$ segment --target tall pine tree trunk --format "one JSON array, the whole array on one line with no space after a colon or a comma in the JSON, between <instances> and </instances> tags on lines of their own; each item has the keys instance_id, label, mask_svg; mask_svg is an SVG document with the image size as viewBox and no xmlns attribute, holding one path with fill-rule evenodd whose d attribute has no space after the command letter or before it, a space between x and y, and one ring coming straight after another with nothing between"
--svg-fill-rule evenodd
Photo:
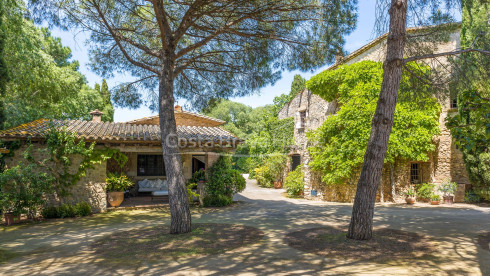
<instances>
[{"instance_id":1,"label":"tall pine tree trunk","mask_svg":"<svg viewBox=\"0 0 490 276\"><path fill-rule=\"evenodd\" d=\"M355 197L351 220L347 237L352 239L361 240L367 240L372 238L373 218L377 187L381 176L385 156L387 150L389 137L393 124L394 116L402 70L403 54L406 36L406 28L407 0L392 0L390 10L390 22L389 33L387 39L387 51L386 58L383 65L384 72L381 90L375 113L372 122L372 129L370 138L364 158L364 161Z\"/></svg>"},{"instance_id":2,"label":"tall pine tree trunk","mask_svg":"<svg viewBox=\"0 0 490 276\"><path fill-rule=\"evenodd\" d=\"M174 88L173 66L171 60L164 60L163 69L163 75L160 79L159 88L159 113L161 136L165 168L169 191L169 202L171 217L171 227L170 234L176 234L191 232L191 217L189 205L187 198L181 158L178 141L176 122L174 111L174 99L173 92Z\"/></svg>"}]
</instances>

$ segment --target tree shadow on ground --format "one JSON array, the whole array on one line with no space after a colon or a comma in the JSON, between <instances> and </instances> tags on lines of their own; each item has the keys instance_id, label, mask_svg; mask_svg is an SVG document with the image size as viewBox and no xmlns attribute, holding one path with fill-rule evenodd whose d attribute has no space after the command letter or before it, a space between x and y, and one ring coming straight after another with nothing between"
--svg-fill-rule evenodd
<instances>
[{"instance_id":1,"label":"tree shadow on ground","mask_svg":"<svg viewBox=\"0 0 490 276\"><path fill-rule=\"evenodd\" d=\"M0 237L0 242L8 244L11 249L15 250L30 247L21 244L25 238L32 247L43 248L39 252L11 260L8 264L1 265L1 269L8 268L12 274L21 275L40 273L100 274L105 273L126 275L131 274L180 274L197 273L215 275L246 273L257 275L270 274L286 274L290 275L335 274L341 275L362 273L395 274L425 274L472 275L486 273L482 266L489 255L475 246L476 237L480 232L489 230L488 212L475 209L464 209L408 208L376 207L374 226L418 233L427 237L436 247L435 258L431 257L417 259L410 263L400 261L388 260L385 264L368 260L351 260L319 256L294 249L283 241L287 233L308 229L329 226L347 230L352 208L349 204L319 203L300 200L288 200L281 198L274 200L253 199L238 195L240 202L229 208L220 208L202 212L194 216L194 223L218 223L241 224L257 228L264 232L266 236L263 242L234 249L218 255L186 257L155 263L143 263L120 267L111 265L95 255L89 245L95 240L108 234L128 230L136 231L140 228L169 224L169 217L162 211L147 211L141 214L136 211L124 213L127 217L114 220L103 218L81 223L85 226L77 229L69 223L60 223L60 227L64 230L58 234L49 231L56 231L57 224L47 228L38 224L28 229L21 229L19 234Z\"/></svg>"}]
</instances>

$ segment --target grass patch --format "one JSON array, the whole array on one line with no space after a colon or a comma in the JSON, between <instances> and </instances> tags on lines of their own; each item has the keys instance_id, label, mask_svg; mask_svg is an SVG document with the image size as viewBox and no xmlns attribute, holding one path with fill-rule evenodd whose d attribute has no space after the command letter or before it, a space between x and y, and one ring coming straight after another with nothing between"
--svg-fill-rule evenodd
<instances>
[{"instance_id":1,"label":"grass patch","mask_svg":"<svg viewBox=\"0 0 490 276\"><path fill-rule=\"evenodd\" d=\"M216 224L209 223L205 224L193 224L193 229L190 233L175 235L169 234L170 228L167 226L161 226L121 232L115 233L100 239L91 245L95 255L105 263L110 263L122 265L138 265L142 263L153 263L180 258L181 257L198 256L220 254L230 250L256 243L263 239L264 233L257 228L242 225L230 224Z\"/></svg>"},{"instance_id":2,"label":"grass patch","mask_svg":"<svg viewBox=\"0 0 490 276\"><path fill-rule=\"evenodd\" d=\"M17 254L9 250L4 249L0 249L0 264L5 263L11 259L17 257Z\"/></svg>"},{"instance_id":3,"label":"grass patch","mask_svg":"<svg viewBox=\"0 0 490 276\"><path fill-rule=\"evenodd\" d=\"M301 251L315 254L321 256L346 259L353 261L364 260L378 261L382 262L400 259L411 258L429 257L436 248L435 244L431 243L426 237L415 233L392 229L378 229L373 231L373 239L366 241L361 241L348 239L345 231L331 227L321 227L319 228L305 229L289 233L285 237L285 241L288 245Z\"/></svg>"}]
</instances>

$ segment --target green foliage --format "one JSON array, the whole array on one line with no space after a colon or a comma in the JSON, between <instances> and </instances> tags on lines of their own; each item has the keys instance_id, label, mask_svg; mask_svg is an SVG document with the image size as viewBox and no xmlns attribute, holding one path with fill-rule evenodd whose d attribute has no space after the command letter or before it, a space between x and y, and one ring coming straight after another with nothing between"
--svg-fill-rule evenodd
<instances>
[{"instance_id":1,"label":"green foliage","mask_svg":"<svg viewBox=\"0 0 490 276\"><path fill-rule=\"evenodd\" d=\"M431 183L422 183L418 185L417 190L417 194L420 198L427 199L431 198L434 192L435 184Z\"/></svg>"},{"instance_id":2,"label":"green foliage","mask_svg":"<svg viewBox=\"0 0 490 276\"><path fill-rule=\"evenodd\" d=\"M5 117L5 123L0 129L12 127L41 118L56 119L85 119L90 118L89 112L97 108L108 114L103 116L104 120L111 120L114 110L111 103L104 102L103 97L96 91L87 85L85 77L78 71L79 67L78 62L71 59L71 50L61 44L61 39L53 37L47 28L36 27L29 19L23 18L23 14L27 14L23 1L15 0L2 1L2 5L8 2L10 7L8 11L9 16L2 17L4 21L0 33L0 43L4 47L0 54L0 74L4 75L1 79L0 90L4 92L2 95L3 113Z\"/></svg>"},{"instance_id":3,"label":"green foliage","mask_svg":"<svg viewBox=\"0 0 490 276\"><path fill-rule=\"evenodd\" d=\"M453 182L450 181L450 180L446 180L439 188L439 191L443 193L445 197L446 196L453 196L456 192L458 187L457 183Z\"/></svg>"},{"instance_id":4,"label":"green foliage","mask_svg":"<svg viewBox=\"0 0 490 276\"><path fill-rule=\"evenodd\" d=\"M297 73L294 77L289 94L282 94L279 96L275 97L273 101L274 103L275 113L279 112L285 104L289 103L297 94L303 91L306 87L306 80L303 78L298 74Z\"/></svg>"},{"instance_id":5,"label":"green foliage","mask_svg":"<svg viewBox=\"0 0 490 276\"><path fill-rule=\"evenodd\" d=\"M232 159L233 168L243 172L248 172L254 175L254 169L260 166L268 154L279 152L285 153L288 152L288 146L293 144L294 124L294 118L288 118L280 121L277 117L276 106L269 105L252 109L252 108L242 104L225 100L218 101L220 102L213 101L213 107L206 110L206 115L226 121L224 128L241 138L246 139L246 143L238 146L236 154Z\"/></svg>"},{"instance_id":6,"label":"green foliage","mask_svg":"<svg viewBox=\"0 0 490 276\"><path fill-rule=\"evenodd\" d=\"M440 195L436 194L432 194L430 197L430 200L433 201L440 201Z\"/></svg>"},{"instance_id":7,"label":"green foliage","mask_svg":"<svg viewBox=\"0 0 490 276\"><path fill-rule=\"evenodd\" d=\"M255 169L255 178L260 186L268 188L273 188L273 182L278 181L282 181L283 171L287 163L287 158L284 154L276 153L277 154L272 154L263 161L261 166Z\"/></svg>"},{"instance_id":8,"label":"green foliage","mask_svg":"<svg viewBox=\"0 0 490 276\"><path fill-rule=\"evenodd\" d=\"M208 179L205 186L206 196L203 200L204 206L226 206L224 205L216 205L214 204L229 203L226 205L232 204L233 195L244 190L246 184L245 180L238 171L232 169L231 160L230 156L225 156L221 155L218 159L208 171Z\"/></svg>"},{"instance_id":9,"label":"green foliage","mask_svg":"<svg viewBox=\"0 0 490 276\"><path fill-rule=\"evenodd\" d=\"M222 207L227 206L233 203L233 198L231 197L220 194L218 194L214 196L208 196L204 197L203 202L204 207Z\"/></svg>"},{"instance_id":10,"label":"green foliage","mask_svg":"<svg viewBox=\"0 0 490 276\"><path fill-rule=\"evenodd\" d=\"M407 189L403 194L407 197L414 197L416 196L416 192L414 188L411 187Z\"/></svg>"},{"instance_id":11,"label":"green foliage","mask_svg":"<svg viewBox=\"0 0 490 276\"><path fill-rule=\"evenodd\" d=\"M69 195L69 188L76 184L86 174L87 170L93 168L97 164L112 157L118 161L122 167L128 158L117 150L109 149L94 149L95 142L87 146L83 139L77 139L75 134L67 132L58 125L53 124L44 134L46 146L38 149L40 158L35 158L33 154L33 144L28 144L27 148L22 154L23 160L9 168L4 169L0 174L0 206L3 211L26 214L33 218L37 212L46 202L46 195L52 194L56 197L64 197ZM82 157L74 172L72 160L74 156ZM15 148L16 143L12 144ZM13 150L10 154L14 154Z\"/></svg>"},{"instance_id":12,"label":"green foliage","mask_svg":"<svg viewBox=\"0 0 490 276\"><path fill-rule=\"evenodd\" d=\"M329 116L322 125L315 131L308 133L308 138L312 145L308 149L312 158L310 165L313 170L321 172L323 181L329 185L339 185L344 183L360 170L370 135L372 119L375 111L381 86L383 74L382 63L369 61L365 61L353 64L340 66L337 70L325 71L311 78L307 83L307 88L327 101L337 101L340 109L335 116ZM392 163L398 158L417 161L427 161L429 153L436 148L431 139L440 132L438 120L441 108L437 101L431 94L430 87L423 85L415 85L419 81L410 74L404 72L402 76L399 94L400 99L396 106L394 122L389 141L387 154L384 161ZM427 72L429 68L412 64L407 64L413 72Z\"/></svg>"},{"instance_id":13,"label":"green foliage","mask_svg":"<svg viewBox=\"0 0 490 276\"><path fill-rule=\"evenodd\" d=\"M284 187L289 195L292 196L297 196L301 194L301 193L304 189L304 184L305 186L304 180L303 165L299 165L294 171L289 172L284 182Z\"/></svg>"},{"instance_id":14,"label":"green foliage","mask_svg":"<svg viewBox=\"0 0 490 276\"><path fill-rule=\"evenodd\" d=\"M162 71L164 60L171 61L175 71L172 78L175 96L188 100L191 105L198 109L206 105L209 99L238 97L258 92L261 88L278 80L284 70L307 70L325 65L333 60L337 51L344 43L343 37L354 29L356 18L356 0L345 0L333 2L310 0L299 1L279 0L272 2L230 0L225 3L210 1L199 2L165 1L163 5L150 2L142 6L139 1L113 2L96 1L84 2L72 0L30 0L36 15L41 21L50 19L54 23L61 24L70 29L84 29L90 33L90 57L92 69L100 75L109 77L115 72L126 72L141 81L125 83L113 90L114 99L117 104L135 108L145 103L155 110L159 107L154 92L158 85L158 76ZM116 42L106 34L114 32L108 28L112 28L126 41L114 48ZM165 42L165 35L172 36L172 44ZM101 22L112 22L108 26ZM156 24L160 20L166 24Z\"/></svg>"},{"instance_id":15,"label":"green foliage","mask_svg":"<svg viewBox=\"0 0 490 276\"><path fill-rule=\"evenodd\" d=\"M77 213L77 211L74 205L68 204L61 204L63 205L59 206L57 212L60 218L71 218L76 217Z\"/></svg>"},{"instance_id":16,"label":"green foliage","mask_svg":"<svg viewBox=\"0 0 490 276\"><path fill-rule=\"evenodd\" d=\"M113 173L109 173L107 174L106 183L107 183L106 190L109 192L122 192L126 191L129 187L133 186L135 184L124 174Z\"/></svg>"},{"instance_id":17,"label":"green foliage","mask_svg":"<svg viewBox=\"0 0 490 276\"><path fill-rule=\"evenodd\" d=\"M477 203L481 202L481 197L472 190L465 192L464 202L469 203Z\"/></svg>"},{"instance_id":18,"label":"green foliage","mask_svg":"<svg viewBox=\"0 0 490 276\"><path fill-rule=\"evenodd\" d=\"M63 204L59 206L49 206L42 209L41 212L42 217L46 219L57 218L66 218L79 217L88 216L92 214L92 209L90 205L86 202L80 202L75 205L67 204Z\"/></svg>"},{"instance_id":19,"label":"green foliage","mask_svg":"<svg viewBox=\"0 0 490 276\"><path fill-rule=\"evenodd\" d=\"M51 190L50 184L53 180L52 176L45 173L39 173L36 171L37 167L33 164L29 164L27 165L18 165L7 169L0 173L0 213L12 212L16 215L23 214L27 214L29 217L34 218L38 209L45 204L45 193Z\"/></svg>"},{"instance_id":20,"label":"green foliage","mask_svg":"<svg viewBox=\"0 0 490 276\"><path fill-rule=\"evenodd\" d=\"M457 116L449 116L447 123L456 144L462 152L467 172L475 193L485 200L490 200L490 154L488 145L490 144L490 73L488 69L490 65L490 56L479 53L465 53L453 60L455 70L452 76L453 81L450 86L452 95L457 96L458 112ZM464 0L463 7L461 37L461 47L466 48L470 47L489 50L490 46L490 34L488 22L488 12L490 8L488 1L476 0Z\"/></svg>"}]
</instances>

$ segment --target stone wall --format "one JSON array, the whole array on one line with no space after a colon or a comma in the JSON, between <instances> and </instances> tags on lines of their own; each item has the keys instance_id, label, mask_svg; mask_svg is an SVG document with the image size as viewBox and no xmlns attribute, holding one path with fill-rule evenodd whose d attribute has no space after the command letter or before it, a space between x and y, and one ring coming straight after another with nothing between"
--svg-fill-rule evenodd
<instances>
[{"instance_id":1,"label":"stone wall","mask_svg":"<svg viewBox=\"0 0 490 276\"><path fill-rule=\"evenodd\" d=\"M321 182L321 177L312 172L308 166L310 159L307 149L309 145L306 137L306 133L317 128L331 115L337 111L337 104L327 102L317 95L313 95L306 89L299 94L279 111L278 115L279 119L293 117L295 121L294 139L296 144L291 148L290 155L299 154L304 165L305 183L305 198L311 198L311 189L317 190L318 197L330 201L336 201L351 202L355 194L358 175L343 186L328 186ZM441 134L434 138L435 152L430 154L429 162L421 163L423 182L433 182L438 186L448 180L456 182L460 185L455 200L460 201L468 187L468 178L462 158L462 154L453 144L451 135L445 124L447 116L456 111L450 108L450 95L439 95L439 101L442 107L439 123ZM362 51L357 51L344 59L344 64L348 65L365 60L383 61L385 57L386 39L382 39L365 47ZM394 200L403 200L401 195L410 185L410 161L397 160L394 171L394 181L398 197ZM390 169L385 165L383 172L380 190L385 201L392 201ZM459 31L450 35L450 40L446 43L441 43L435 51L442 52L459 48ZM443 66L449 64L445 58L437 61L426 61L435 70L442 71ZM306 112L305 127L299 127L300 112ZM290 159L285 174L290 170ZM380 192L378 194L378 201L380 198Z\"/></svg>"},{"instance_id":2,"label":"stone wall","mask_svg":"<svg viewBox=\"0 0 490 276\"><path fill-rule=\"evenodd\" d=\"M73 186L69 188L70 196L61 198L54 195L48 195L47 198L50 205L59 205L64 203L73 204L81 202L88 202L92 207L92 211L96 213L105 211L107 206L105 189L106 167L106 162L102 162L101 164L96 164L93 169L88 169L86 176L82 178ZM28 148L25 145L15 151L14 156L5 160L7 167L12 167L26 161L21 154ZM41 160L46 158L43 153L38 150L46 147L40 144L33 144L32 153L33 157L37 160ZM69 173L75 173L78 169L79 165L82 160L80 156L75 155L71 157L71 165L69 169Z\"/></svg>"}]
</instances>

